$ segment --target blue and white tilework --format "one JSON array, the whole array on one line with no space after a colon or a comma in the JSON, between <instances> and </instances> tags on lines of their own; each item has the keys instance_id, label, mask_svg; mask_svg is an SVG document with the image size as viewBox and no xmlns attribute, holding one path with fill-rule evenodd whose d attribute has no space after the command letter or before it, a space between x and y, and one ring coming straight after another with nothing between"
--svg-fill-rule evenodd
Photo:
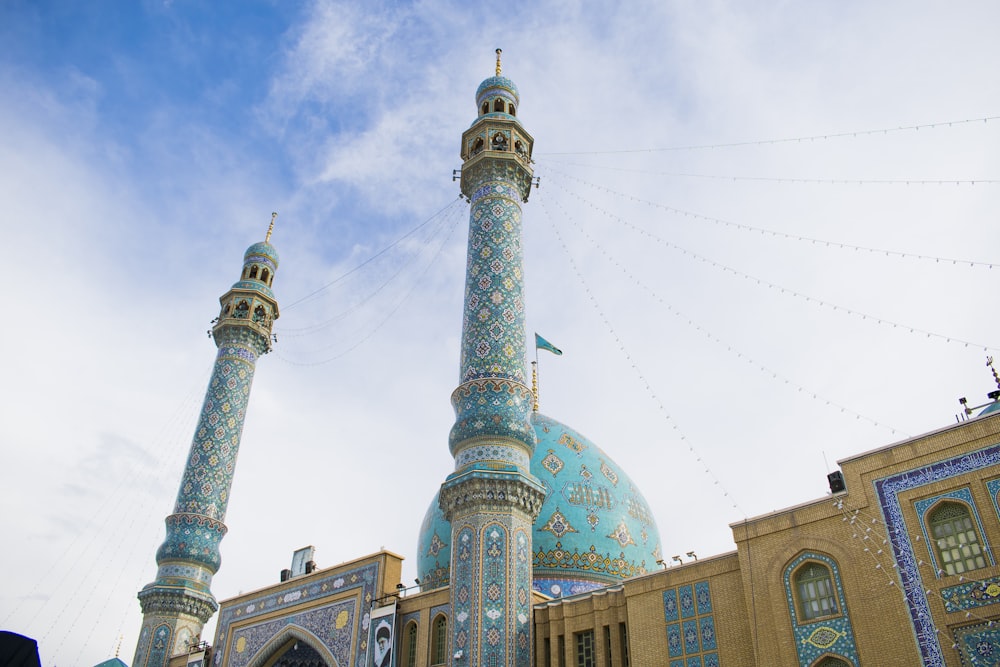
<instances>
[{"instance_id":1,"label":"blue and white tilework","mask_svg":"<svg viewBox=\"0 0 1000 667\"><path fill-rule=\"evenodd\" d=\"M667 651L671 666L686 667L690 665L718 667L717 641L711 597L710 585L707 580L698 583L668 589L663 592L663 606L666 625Z\"/></svg>"},{"instance_id":2,"label":"blue and white tilework","mask_svg":"<svg viewBox=\"0 0 1000 667\"><path fill-rule=\"evenodd\" d=\"M603 450L579 432L545 415L533 412L531 419L539 443L530 461L530 471L545 487L546 496L534 525L532 540L533 589L554 597L577 594L619 582L630 577L646 573L660 557L660 533L648 504L627 473ZM417 555L417 572L421 581L438 582L446 580L450 562L451 524L446 521L435 496L427 510L420 530ZM623 520L629 537L623 546L615 536ZM497 456L489 453L484 459Z\"/></svg>"},{"instance_id":3,"label":"blue and white tilework","mask_svg":"<svg viewBox=\"0 0 1000 667\"><path fill-rule=\"evenodd\" d=\"M166 518L166 537L156 553L158 568L157 579L139 592L144 614L143 628L158 624L152 643L138 645L133 664L144 667L164 667L173 651L189 636L199 636L202 624L217 607L210 590L212 578L221 565L220 543L226 532L224 522L257 358L269 350L271 326L277 317L277 303L270 288L259 276L272 279L278 264L277 252L268 242L252 244L246 251L240 280L220 299L222 311L211 332L218 349L212 373L172 514ZM183 615L174 596L182 590L190 611ZM159 639L165 628L169 645L161 647ZM191 616L201 619L195 624Z\"/></svg>"},{"instance_id":4,"label":"blue and white tilework","mask_svg":"<svg viewBox=\"0 0 1000 667\"><path fill-rule=\"evenodd\" d=\"M803 667L811 665L823 654L836 654L853 666L859 665L856 647L838 567L835 561L827 555L815 552L804 552L789 563L784 570L784 582L786 593L786 602L791 617L799 663ZM822 618L815 621L799 621L793 588L792 575L805 561L817 561L829 568L835 589L839 615Z\"/></svg>"},{"instance_id":5,"label":"blue and white tilework","mask_svg":"<svg viewBox=\"0 0 1000 667\"><path fill-rule=\"evenodd\" d=\"M994 479L986 482L987 490L990 494L994 509L998 517L1000 517L1000 479Z\"/></svg>"},{"instance_id":6,"label":"blue and white tilework","mask_svg":"<svg viewBox=\"0 0 1000 667\"><path fill-rule=\"evenodd\" d=\"M918 566L917 559L903 515L899 495L904 492L991 466L1000 464L1000 445L994 445L977 451L921 468L893 475L873 482L887 529L887 533L896 562L902 589L907 600L911 621L925 667L944 667L945 663Z\"/></svg>"},{"instance_id":7,"label":"blue and white tilework","mask_svg":"<svg viewBox=\"0 0 1000 667\"><path fill-rule=\"evenodd\" d=\"M984 579L968 582L942 589L940 594L944 602L945 610L949 612L965 611L974 608L995 604L1000 601L1000 577L992 577Z\"/></svg>"},{"instance_id":8,"label":"blue and white tilework","mask_svg":"<svg viewBox=\"0 0 1000 667\"><path fill-rule=\"evenodd\" d=\"M963 667L974 667L1000 664L1000 628L995 624L991 626L985 623L957 628L953 631L955 643L958 645Z\"/></svg>"},{"instance_id":9,"label":"blue and white tilework","mask_svg":"<svg viewBox=\"0 0 1000 667\"><path fill-rule=\"evenodd\" d=\"M345 667L364 667L368 634L368 607L375 596L379 574L379 562L365 564L351 570L313 579L299 587L285 588L276 592L266 591L237 605L226 607L218 617L213 665L221 665L224 661L234 667L244 667L264 649L274 648L274 638L283 636L293 627L314 636L319 645ZM357 647L355 664L351 662L352 645Z\"/></svg>"}]
</instances>

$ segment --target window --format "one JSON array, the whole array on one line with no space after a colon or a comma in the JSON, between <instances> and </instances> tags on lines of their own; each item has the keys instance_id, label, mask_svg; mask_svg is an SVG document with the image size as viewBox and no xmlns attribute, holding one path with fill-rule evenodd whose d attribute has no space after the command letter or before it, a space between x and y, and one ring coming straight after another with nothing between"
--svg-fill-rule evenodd
<instances>
[{"instance_id":1,"label":"window","mask_svg":"<svg viewBox=\"0 0 1000 667\"><path fill-rule=\"evenodd\" d=\"M258 267L256 266L252 266L249 275L251 279L256 279L258 275Z\"/></svg>"},{"instance_id":2,"label":"window","mask_svg":"<svg viewBox=\"0 0 1000 667\"><path fill-rule=\"evenodd\" d=\"M261 281L262 281L266 284L270 284L269 276L269 272L268 269L264 268L261 272Z\"/></svg>"},{"instance_id":3,"label":"window","mask_svg":"<svg viewBox=\"0 0 1000 667\"><path fill-rule=\"evenodd\" d=\"M404 628L402 654L404 667L415 667L416 663L417 647L417 623L411 620Z\"/></svg>"},{"instance_id":4,"label":"window","mask_svg":"<svg viewBox=\"0 0 1000 667\"><path fill-rule=\"evenodd\" d=\"M967 571L985 567L986 564L979 538L968 507L964 503L954 502L944 502L928 514L927 522L939 560L939 567L948 575L961 574Z\"/></svg>"},{"instance_id":5,"label":"window","mask_svg":"<svg viewBox=\"0 0 1000 667\"><path fill-rule=\"evenodd\" d=\"M612 667L611 638L610 627L606 625L603 628L605 651L605 667Z\"/></svg>"},{"instance_id":6,"label":"window","mask_svg":"<svg viewBox=\"0 0 1000 667\"><path fill-rule=\"evenodd\" d=\"M593 629L579 633L575 633L576 653L576 667L596 667L594 649L594 636Z\"/></svg>"},{"instance_id":7,"label":"window","mask_svg":"<svg viewBox=\"0 0 1000 667\"><path fill-rule=\"evenodd\" d=\"M565 637L562 635L558 635L558 663L559 667L566 667L565 650Z\"/></svg>"},{"instance_id":8,"label":"window","mask_svg":"<svg viewBox=\"0 0 1000 667\"><path fill-rule=\"evenodd\" d=\"M508 113L513 116L517 115L516 114L515 111L515 106L511 103L508 107Z\"/></svg>"},{"instance_id":9,"label":"window","mask_svg":"<svg viewBox=\"0 0 1000 667\"><path fill-rule=\"evenodd\" d=\"M838 614L838 609L836 596L829 568L817 561L808 561L794 573L794 588L798 599L799 621L808 621L818 618Z\"/></svg>"},{"instance_id":10,"label":"window","mask_svg":"<svg viewBox=\"0 0 1000 667\"><path fill-rule=\"evenodd\" d=\"M621 663L622 667L629 667L629 661L628 638L627 627L625 622L619 623L619 627L621 658Z\"/></svg>"},{"instance_id":11,"label":"window","mask_svg":"<svg viewBox=\"0 0 1000 667\"><path fill-rule=\"evenodd\" d=\"M488 102L484 102L482 106L482 114L486 114L489 113L489 104Z\"/></svg>"},{"instance_id":12,"label":"window","mask_svg":"<svg viewBox=\"0 0 1000 667\"><path fill-rule=\"evenodd\" d=\"M494 111L497 112L503 112L504 110L504 103L501 99L497 99L494 103Z\"/></svg>"},{"instance_id":13,"label":"window","mask_svg":"<svg viewBox=\"0 0 1000 667\"><path fill-rule=\"evenodd\" d=\"M447 660L447 619L443 614L436 617L432 625L431 648L431 665L444 665Z\"/></svg>"},{"instance_id":14,"label":"window","mask_svg":"<svg viewBox=\"0 0 1000 667\"><path fill-rule=\"evenodd\" d=\"M543 646L544 656L543 663L545 667L551 667L551 644L550 640L547 636L543 641Z\"/></svg>"}]
</instances>

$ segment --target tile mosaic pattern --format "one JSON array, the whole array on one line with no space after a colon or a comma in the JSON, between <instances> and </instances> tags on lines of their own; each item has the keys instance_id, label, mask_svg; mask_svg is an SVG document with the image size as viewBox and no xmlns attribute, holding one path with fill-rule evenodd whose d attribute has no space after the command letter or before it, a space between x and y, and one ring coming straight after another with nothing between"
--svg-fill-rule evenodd
<instances>
[{"instance_id":1,"label":"tile mosaic pattern","mask_svg":"<svg viewBox=\"0 0 1000 667\"><path fill-rule=\"evenodd\" d=\"M588 439L569 427L544 415L533 413L532 423L539 442L530 464L531 473L545 485L546 496L534 526L532 540L534 589L556 597L579 593L618 582L628 577L646 573L660 556L660 534L646 501L625 472L603 451ZM420 531L417 555L417 572L421 581L445 581L449 575L451 526L444 518L435 495L425 515ZM618 540L607 535L624 519L632 543L622 547ZM604 469L619 481L613 484ZM589 516L596 517L596 524L590 523ZM584 469L590 474L589 478L582 476Z\"/></svg>"},{"instance_id":2,"label":"tile mosaic pattern","mask_svg":"<svg viewBox=\"0 0 1000 667\"><path fill-rule=\"evenodd\" d=\"M671 667L675 666L686 667L693 665L719 667L717 644L709 581L696 582L698 583L663 590L663 606L667 640L667 652Z\"/></svg>"},{"instance_id":3,"label":"tile mosaic pattern","mask_svg":"<svg viewBox=\"0 0 1000 667\"><path fill-rule=\"evenodd\" d=\"M980 539L980 545L983 550L985 559L988 565L994 565L990 544L981 538L985 535L977 507L974 502L969 488L961 488L929 498L916 501L914 505L919 521L925 543L928 547L929 556L935 572L942 566L938 563L937 550L932 546L934 542L928 531L926 513L943 500L959 500L969 508L976 526Z\"/></svg>"},{"instance_id":4,"label":"tile mosaic pattern","mask_svg":"<svg viewBox=\"0 0 1000 667\"><path fill-rule=\"evenodd\" d=\"M954 629L953 633L955 642L958 646L963 667L974 667L1000 664L1000 628L995 623L992 627L984 623Z\"/></svg>"},{"instance_id":5,"label":"tile mosaic pattern","mask_svg":"<svg viewBox=\"0 0 1000 667\"><path fill-rule=\"evenodd\" d=\"M453 536L453 541L457 546L452 571L454 575L452 586L451 603L453 611L453 619L451 636L454 651L462 650L465 655L475 655L478 647L478 636L472 631L478 622L478 610L473 604L474 599L476 575L474 557L474 553L478 552L476 545L478 536L473 525L463 525Z\"/></svg>"},{"instance_id":6,"label":"tile mosaic pattern","mask_svg":"<svg viewBox=\"0 0 1000 667\"><path fill-rule=\"evenodd\" d=\"M806 552L801 554L788 564L784 571L784 582L786 593L786 602L792 622L799 662L801 666L811 665L821 656L828 653L837 655L852 665L859 665L856 647L838 567L835 561L827 555L816 552ZM830 570L837 598L837 605L841 613L837 616L820 618L814 621L799 621L797 608L794 597L792 576L797 568L807 561L817 561L827 566Z\"/></svg>"},{"instance_id":7,"label":"tile mosaic pattern","mask_svg":"<svg viewBox=\"0 0 1000 667\"><path fill-rule=\"evenodd\" d=\"M369 614L367 610L376 594L380 562L366 563L351 570L311 580L300 587L273 592L266 591L237 605L224 608L218 618L215 642L217 649L212 659L214 665L221 665L224 659L235 667L243 667L265 647L271 647L275 638L283 636L292 628L312 636L322 649L337 658L337 664L347 667L364 667L368 636ZM352 666L350 659L352 645L358 647L356 661ZM331 598L329 603L305 607L327 597ZM347 598L342 595L347 592L355 593ZM297 606L304 609L296 614Z\"/></svg>"},{"instance_id":8,"label":"tile mosaic pattern","mask_svg":"<svg viewBox=\"0 0 1000 667\"><path fill-rule=\"evenodd\" d=\"M936 633L916 557L902 512L899 494L923 486L1000 464L1000 445L994 445L965 455L873 481L896 562L902 589L907 600L911 621L925 667L944 667L945 663L939 639Z\"/></svg>"},{"instance_id":9,"label":"tile mosaic pattern","mask_svg":"<svg viewBox=\"0 0 1000 667\"><path fill-rule=\"evenodd\" d=\"M513 185L498 182L481 187L472 195L464 310L461 364L461 382L484 378L501 378L525 385L526 337L524 323L524 285L520 195Z\"/></svg>"},{"instance_id":10,"label":"tile mosaic pattern","mask_svg":"<svg viewBox=\"0 0 1000 667\"><path fill-rule=\"evenodd\" d=\"M1000 601L1000 577L993 577L941 589L941 595L947 612L964 611L975 608L995 604Z\"/></svg>"},{"instance_id":11,"label":"tile mosaic pattern","mask_svg":"<svg viewBox=\"0 0 1000 667\"><path fill-rule=\"evenodd\" d=\"M1000 517L1000 479L994 479L986 482L986 486L989 493L990 494L994 509L998 517Z\"/></svg>"},{"instance_id":12,"label":"tile mosaic pattern","mask_svg":"<svg viewBox=\"0 0 1000 667\"><path fill-rule=\"evenodd\" d=\"M515 665L531 665L531 617L530 610L532 578L531 561L531 534L529 529L521 528L515 531L516 552L515 573L516 581L514 590L516 598L514 603L515 613L514 624L515 628L516 656Z\"/></svg>"},{"instance_id":13,"label":"tile mosaic pattern","mask_svg":"<svg viewBox=\"0 0 1000 667\"><path fill-rule=\"evenodd\" d=\"M255 276L266 269L270 280L278 267L278 254L270 243L255 243L246 251L240 280L220 299L222 310L212 332L218 351L172 514L166 518L166 537L156 553L158 568L156 580L138 593L144 613L144 630L165 620L168 624L157 627L152 642L138 645L133 664L145 667L163 667L176 644L188 636L201 634L201 625L189 627L192 622L181 616L174 598L181 589L189 613L205 622L218 606L210 592L211 579L221 565L219 545L226 532L224 521L257 358L269 351L271 327L277 316L277 303L270 288ZM160 635L166 630L168 647L160 647Z\"/></svg>"}]
</instances>

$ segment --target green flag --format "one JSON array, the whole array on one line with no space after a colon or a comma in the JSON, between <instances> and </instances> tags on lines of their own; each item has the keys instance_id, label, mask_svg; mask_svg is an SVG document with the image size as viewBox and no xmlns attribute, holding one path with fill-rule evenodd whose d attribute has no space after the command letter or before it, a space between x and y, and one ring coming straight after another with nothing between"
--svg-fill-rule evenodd
<instances>
[{"instance_id":1,"label":"green flag","mask_svg":"<svg viewBox=\"0 0 1000 667\"><path fill-rule=\"evenodd\" d=\"M557 355L561 355L563 354L561 350L553 345L536 333L535 336L535 341L536 349L545 350Z\"/></svg>"}]
</instances>

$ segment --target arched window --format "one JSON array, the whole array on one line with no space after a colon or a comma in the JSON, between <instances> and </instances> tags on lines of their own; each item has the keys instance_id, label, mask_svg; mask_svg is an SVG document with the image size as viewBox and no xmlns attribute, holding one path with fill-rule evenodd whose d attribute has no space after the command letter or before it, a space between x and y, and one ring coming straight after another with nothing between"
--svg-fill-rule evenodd
<instances>
[{"instance_id":1,"label":"arched window","mask_svg":"<svg viewBox=\"0 0 1000 667\"><path fill-rule=\"evenodd\" d=\"M959 574L986 566L980 540L969 509L963 502L943 502L928 514L927 519L928 528L933 540L941 568L948 575Z\"/></svg>"},{"instance_id":2,"label":"arched window","mask_svg":"<svg viewBox=\"0 0 1000 667\"><path fill-rule=\"evenodd\" d=\"M816 663L814 663L813 667L851 667L850 663L849 663L844 660L834 656L827 656L822 658Z\"/></svg>"},{"instance_id":3,"label":"arched window","mask_svg":"<svg viewBox=\"0 0 1000 667\"><path fill-rule=\"evenodd\" d=\"M256 279L258 275L258 268L256 265L251 268L249 276L252 279Z\"/></svg>"},{"instance_id":4,"label":"arched window","mask_svg":"<svg viewBox=\"0 0 1000 667\"><path fill-rule=\"evenodd\" d=\"M838 613L836 593L829 568L817 561L806 561L793 575L793 584L798 604L799 622L808 621L819 618L834 615Z\"/></svg>"},{"instance_id":5,"label":"arched window","mask_svg":"<svg viewBox=\"0 0 1000 667\"><path fill-rule=\"evenodd\" d=\"M482 114L486 114L489 113L489 104L488 102L484 102L482 106Z\"/></svg>"},{"instance_id":6,"label":"arched window","mask_svg":"<svg viewBox=\"0 0 1000 667\"><path fill-rule=\"evenodd\" d=\"M402 648L402 667L415 667L416 663L417 649L417 625L416 621L409 621L404 629L402 639L403 643Z\"/></svg>"},{"instance_id":7,"label":"arched window","mask_svg":"<svg viewBox=\"0 0 1000 667\"><path fill-rule=\"evenodd\" d=\"M269 284L269 279L270 275L268 270L269 269L265 268L261 270L261 279L265 284Z\"/></svg>"},{"instance_id":8,"label":"arched window","mask_svg":"<svg viewBox=\"0 0 1000 667\"><path fill-rule=\"evenodd\" d=\"M483 150L484 146L484 142L482 137L478 137L473 144L472 149L472 155L474 156L478 154Z\"/></svg>"},{"instance_id":9,"label":"arched window","mask_svg":"<svg viewBox=\"0 0 1000 667\"><path fill-rule=\"evenodd\" d=\"M504 103L502 99L497 99L494 103L494 112L504 112Z\"/></svg>"},{"instance_id":10,"label":"arched window","mask_svg":"<svg viewBox=\"0 0 1000 667\"><path fill-rule=\"evenodd\" d=\"M431 640L431 666L447 664L447 619L445 615L441 614L435 618L432 625Z\"/></svg>"},{"instance_id":11,"label":"arched window","mask_svg":"<svg viewBox=\"0 0 1000 667\"><path fill-rule=\"evenodd\" d=\"M511 105L508 105L508 112L511 116L515 116L516 115L515 111L515 107L513 104L509 104Z\"/></svg>"}]
</instances>

